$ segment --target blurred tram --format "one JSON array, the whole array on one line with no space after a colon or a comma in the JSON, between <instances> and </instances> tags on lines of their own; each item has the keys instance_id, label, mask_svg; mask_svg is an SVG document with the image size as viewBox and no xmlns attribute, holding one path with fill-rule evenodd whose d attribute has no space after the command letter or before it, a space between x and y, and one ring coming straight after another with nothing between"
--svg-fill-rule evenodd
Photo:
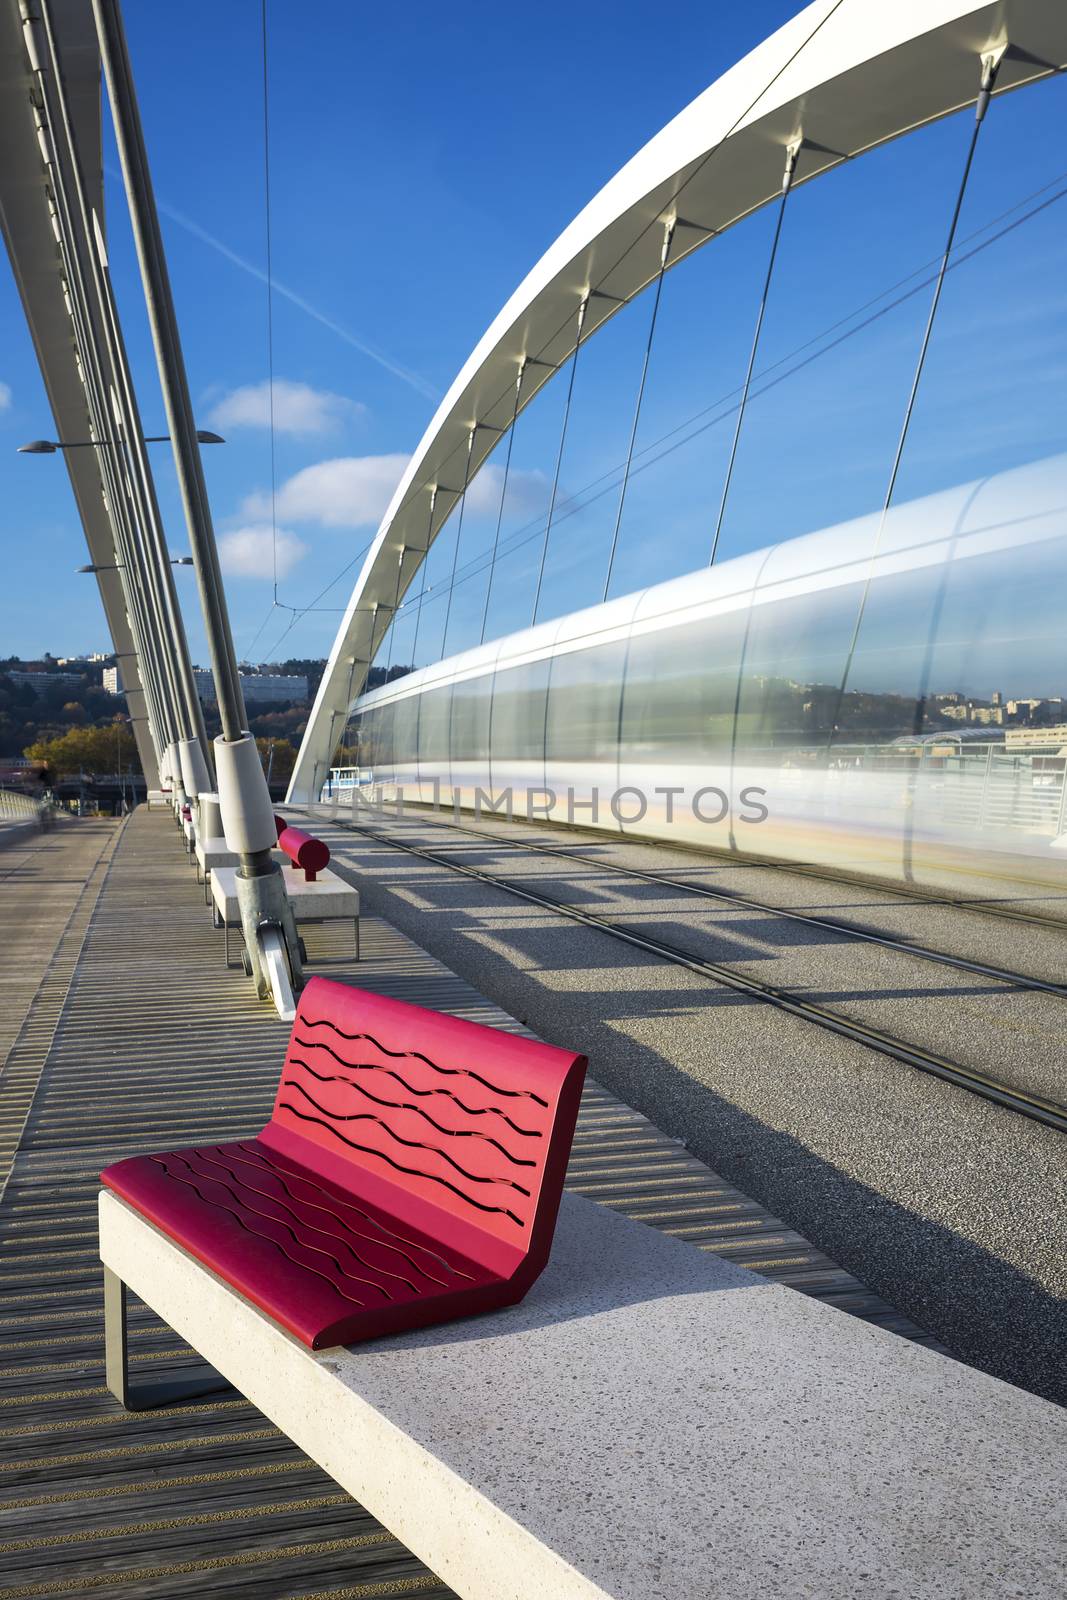
<instances>
[{"instance_id":1,"label":"blurred tram","mask_svg":"<svg viewBox=\"0 0 1067 1600\"><path fill-rule=\"evenodd\" d=\"M953 488L763 549L515 634L406 675L356 700L345 741L359 762L322 794L334 803L374 797L546 821L973 892L1031 893L1033 884L1050 890L1048 913L1067 886L1067 649L1067 454Z\"/></svg>"}]
</instances>

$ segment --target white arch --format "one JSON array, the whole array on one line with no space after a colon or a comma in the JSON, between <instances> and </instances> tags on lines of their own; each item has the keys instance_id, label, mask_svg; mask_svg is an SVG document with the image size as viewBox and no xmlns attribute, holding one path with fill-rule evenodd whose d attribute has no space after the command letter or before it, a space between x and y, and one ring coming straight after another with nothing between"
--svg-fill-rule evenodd
<instances>
[{"instance_id":1,"label":"white arch","mask_svg":"<svg viewBox=\"0 0 1067 1600\"><path fill-rule=\"evenodd\" d=\"M582 340L653 280L659 269L664 222L679 218L671 265L780 193L787 146L803 136L795 184L808 181L846 160L975 102L982 53L1009 44L997 81L998 94L1060 69L1067 61L1067 9L1062 0L1000 0L977 6L970 0L815 0L693 101L621 169L562 233L503 307L459 373L412 457L362 567L319 689L289 788L290 802L315 800L333 750L338 723L360 689L392 615L456 502L472 426L478 425L472 452L471 477L487 459L510 423L520 361L533 360L523 384L524 406L573 351L578 305L592 290ZM431 491L439 490L430 527Z\"/></svg>"}]
</instances>

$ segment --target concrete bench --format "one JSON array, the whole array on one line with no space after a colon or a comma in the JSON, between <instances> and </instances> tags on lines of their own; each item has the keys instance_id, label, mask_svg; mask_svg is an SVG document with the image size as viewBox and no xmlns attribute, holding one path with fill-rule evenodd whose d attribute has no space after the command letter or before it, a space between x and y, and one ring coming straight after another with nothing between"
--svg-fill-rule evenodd
<instances>
[{"instance_id":1,"label":"concrete bench","mask_svg":"<svg viewBox=\"0 0 1067 1600\"><path fill-rule=\"evenodd\" d=\"M101 1256L114 1283L121 1279L290 1438L466 1600L800 1600L999 1600L1006 1595L1060 1600L1067 1549L1060 1499L1067 1463L1067 1413L1039 1399L574 1195L563 1196L549 1265L520 1305L472 1320L315 1352L115 1193L100 1199Z\"/></svg>"},{"instance_id":2,"label":"concrete bench","mask_svg":"<svg viewBox=\"0 0 1067 1600\"><path fill-rule=\"evenodd\" d=\"M107 1168L101 1181L179 1246L311 1349L350 1343L510 1305L521 1299L547 1262L586 1068L584 1058L532 1040L315 977L302 991L270 1121L260 1134L234 1143L133 1157ZM112 1356L125 1337L112 1316L108 1333Z\"/></svg>"},{"instance_id":3,"label":"concrete bench","mask_svg":"<svg viewBox=\"0 0 1067 1600\"><path fill-rule=\"evenodd\" d=\"M205 903L209 903L209 884L212 873L220 867L236 868L239 863L240 857L238 852L229 848L223 836L199 838L194 847L197 881L203 881L205 888Z\"/></svg>"},{"instance_id":4,"label":"concrete bench","mask_svg":"<svg viewBox=\"0 0 1067 1600\"><path fill-rule=\"evenodd\" d=\"M286 887L296 923L321 923L335 920L352 921L354 929L354 952L356 960L360 960L359 892L329 870L320 874L314 882L294 881L288 872L285 876ZM230 965L230 929L240 927L241 922L236 883L236 867L213 867L210 876L213 924L224 931L224 952L226 964Z\"/></svg>"}]
</instances>

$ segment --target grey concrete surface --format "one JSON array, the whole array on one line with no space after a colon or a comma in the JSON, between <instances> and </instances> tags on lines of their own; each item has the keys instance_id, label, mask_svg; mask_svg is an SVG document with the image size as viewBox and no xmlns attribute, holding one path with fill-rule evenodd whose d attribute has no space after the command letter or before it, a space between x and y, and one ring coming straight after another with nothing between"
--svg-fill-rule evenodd
<instances>
[{"instance_id":1,"label":"grey concrete surface","mask_svg":"<svg viewBox=\"0 0 1067 1600\"><path fill-rule=\"evenodd\" d=\"M1067 1402L1064 1298L1067 1293L1067 1148L1060 1134L803 1022L494 890L320 821L315 826L330 841L336 867L354 870L367 912L382 914L543 1037L586 1051L593 1075L858 1276L966 1360L1032 1390ZM956 1037L958 997L946 996L923 1022L929 1043L949 1054L944 1028ZM1049 1058L1063 1060L1062 1023L1046 1042ZM893 975L880 974L881 987L899 986L900 957L887 952ZM995 1060L1011 1025L986 1031ZM826 970L835 975L841 960L835 941ZM425 836L427 824L413 824L412 840Z\"/></svg>"},{"instance_id":2,"label":"grey concrete surface","mask_svg":"<svg viewBox=\"0 0 1067 1600\"><path fill-rule=\"evenodd\" d=\"M930 1351L910 1345L575 1196L564 1197L549 1266L522 1303L501 1312L319 1354L309 1351L116 1198L104 1193L100 1205L101 1256L139 1295L466 1600L762 1600L771 1595L803 1600L1049 1600L1061 1594L1067 1551L1059 1490L1067 1467L1067 1417L1060 1409Z\"/></svg>"}]
</instances>

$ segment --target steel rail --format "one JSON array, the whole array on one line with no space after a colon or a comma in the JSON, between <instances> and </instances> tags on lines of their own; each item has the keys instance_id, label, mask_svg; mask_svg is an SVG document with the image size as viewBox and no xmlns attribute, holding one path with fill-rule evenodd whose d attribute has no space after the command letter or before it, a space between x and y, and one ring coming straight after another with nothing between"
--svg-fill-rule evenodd
<instances>
[{"instance_id":1,"label":"steel rail","mask_svg":"<svg viewBox=\"0 0 1067 1600\"><path fill-rule=\"evenodd\" d=\"M847 871L836 871L822 864L788 860L713 846L697 846L685 840L672 840L636 833L610 833L578 823L567 823L565 831L601 842L626 842L693 855L736 867L758 868L826 882L870 889L893 897L905 904L914 903L944 907L1021 923L1067 934L1067 917L1047 916L980 899L960 898L923 890L917 886L905 887L875 876ZM406 802L413 811L419 809L419 802ZM478 830L470 829L471 833L480 836Z\"/></svg>"},{"instance_id":2,"label":"steel rail","mask_svg":"<svg viewBox=\"0 0 1067 1600\"><path fill-rule=\"evenodd\" d=\"M899 953L951 967L971 975L992 979L1018 989L1037 991L1067 1000L1067 986L934 949L908 940L878 933L847 921L774 905L731 890L715 889L683 879L599 859L590 861L574 849L501 836L450 821L433 823L446 831L529 852L577 862L624 877L722 903L731 907L764 913L884 947ZM1053 922L1052 926L1067 932L1067 926ZM424 819L414 817L413 822L422 823Z\"/></svg>"},{"instance_id":3,"label":"steel rail","mask_svg":"<svg viewBox=\"0 0 1067 1600\"><path fill-rule=\"evenodd\" d=\"M846 1017L825 1006L741 974L728 967L700 957L660 939L630 930L594 913L541 894L511 880L451 860L391 835L335 818L336 825L444 869L455 872L605 934L653 956L770 1005L783 1012L866 1047L883 1056L932 1075L1027 1117L1067 1134L1067 1106L1004 1083L987 1074L901 1040L882 1030Z\"/></svg>"}]
</instances>

